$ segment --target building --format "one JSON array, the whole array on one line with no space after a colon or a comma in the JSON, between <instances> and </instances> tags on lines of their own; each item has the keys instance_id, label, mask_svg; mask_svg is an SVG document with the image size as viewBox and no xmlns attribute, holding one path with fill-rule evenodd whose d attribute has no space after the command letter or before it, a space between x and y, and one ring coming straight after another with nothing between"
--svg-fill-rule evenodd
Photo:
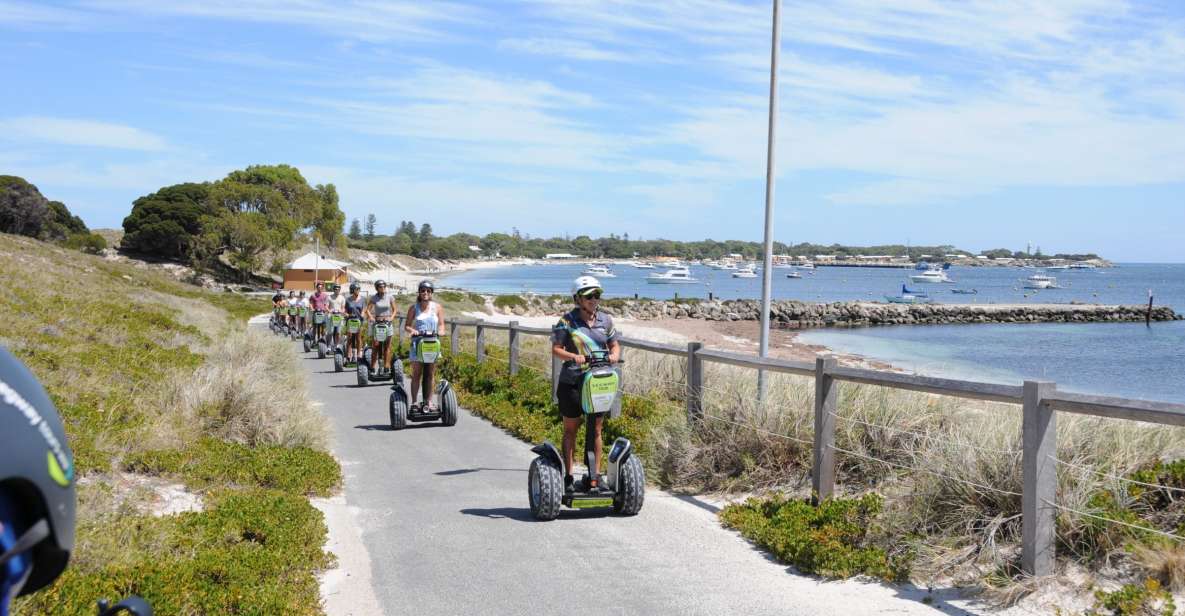
<instances>
[{"instance_id":1,"label":"building","mask_svg":"<svg viewBox=\"0 0 1185 616\"><path fill-rule=\"evenodd\" d=\"M345 285L349 282L348 265L349 264L319 256L313 252L308 252L287 265L283 275L283 290L302 290L309 291L314 290L316 281Z\"/></svg>"}]
</instances>

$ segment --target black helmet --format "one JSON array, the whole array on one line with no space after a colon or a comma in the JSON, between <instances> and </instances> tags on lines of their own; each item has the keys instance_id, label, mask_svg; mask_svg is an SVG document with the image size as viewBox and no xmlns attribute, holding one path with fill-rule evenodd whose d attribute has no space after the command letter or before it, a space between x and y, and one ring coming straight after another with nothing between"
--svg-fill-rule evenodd
<instances>
[{"instance_id":1,"label":"black helmet","mask_svg":"<svg viewBox=\"0 0 1185 616\"><path fill-rule=\"evenodd\" d=\"M357 282L349 284L349 289L350 293L353 293L359 291L361 287L360 286Z\"/></svg>"},{"instance_id":2,"label":"black helmet","mask_svg":"<svg viewBox=\"0 0 1185 616\"><path fill-rule=\"evenodd\" d=\"M376 289L381 286L385 287L386 286L386 282L384 280L380 279L375 281L374 285Z\"/></svg>"},{"instance_id":3,"label":"black helmet","mask_svg":"<svg viewBox=\"0 0 1185 616\"><path fill-rule=\"evenodd\" d=\"M434 291L434 286L431 280L427 279L420 281L417 288L417 292L426 289Z\"/></svg>"},{"instance_id":4,"label":"black helmet","mask_svg":"<svg viewBox=\"0 0 1185 616\"><path fill-rule=\"evenodd\" d=\"M29 557L31 569L17 595L28 594L50 584L65 568L74 544L76 502L73 459L58 412L35 377L4 348L0 346L0 501L7 501L8 507L0 505L0 523L16 532L15 547Z\"/></svg>"}]
</instances>

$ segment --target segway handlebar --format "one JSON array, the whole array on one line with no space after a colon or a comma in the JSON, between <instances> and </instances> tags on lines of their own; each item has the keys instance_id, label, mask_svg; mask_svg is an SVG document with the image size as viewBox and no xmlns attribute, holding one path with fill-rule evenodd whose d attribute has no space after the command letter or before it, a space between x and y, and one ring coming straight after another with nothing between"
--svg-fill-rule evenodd
<instances>
[{"instance_id":1,"label":"segway handlebar","mask_svg":"<svg viewBox=\"0 0 1185 616\"><path fill-rule=\"evenodd\" d=\"M125 612L134 616L153 616L153 611L149 603L143 599L137 596L130 596L113 606L106 600L100 600L97 605L97 612L98 616L114 616Z\"/></svg>"}]
</instances>

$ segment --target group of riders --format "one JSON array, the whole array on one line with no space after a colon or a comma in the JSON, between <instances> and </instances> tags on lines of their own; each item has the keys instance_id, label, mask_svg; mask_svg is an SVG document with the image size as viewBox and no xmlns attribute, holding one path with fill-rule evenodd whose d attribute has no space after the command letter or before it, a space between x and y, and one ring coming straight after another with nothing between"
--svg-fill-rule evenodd
<instances>
[{"instance_id":1,"label":"group of riders","mask_svg":"<svg viewBox=\"0 0 1185 616\"><path fill-rule=\"evenodd\" d=\"M375 323L391 322L397 310L394 296L388 292L385 280L374 282L375 293L363 299L359 283L350 283L348 295L341 295L339 285L333 285L327 294L324 283L316 283L316 291L307 297L304 291L277 293L273 298L275 321L295 333L309 332L314 340L325 340L331 348L337 348L345 335L344 354L347 364L360 361L365 347L364 334L368 332L371 348L369 367L372 372L383 348L373 336ZM592 276L581 276L572 283L573 309L561 317L554 327L551 342L552 354L564 361L555 393L563 420L563 454L567 469L572 469L575 456L576 437L584 414L581 397L581 378L592 350L607 350L609 363L617 363L620 355L619 336L609 315L599 310L599 301L603 292L600 282ZM411 404L416 409L418 393L423 392L423 404L431 406L432 374L419 360L418 343L422 336L435 336L444 326L444 311L441 305L433 300L434 286L429 279L418 284L416 302L407 309L404 330L411 336ZM601 452L603 416L597 416L592 434L595 451ZM593 460L589 485L583 488L596 492L600 481L599 460ZM570 473L565 476L565 489L571 490L574 479ZM383 365L390 366L391 347L388 343Z\"/></svg>"},{"instance_id":2,"label":"group of riders","mask_svg":"<svg viewBox=\"0 0 1185 616\"><path fill-rule=\"evenodd\" d=\"M390 367L393 345L382 343L374 334L376 325L392 322L397 313L396 298L388 289L387 283L381 279L374 282L374 292L367 297L361 296L361 286L356 282L349 284L348 295L341 294L340 284L331 284L328 293L323 282L315 282L315 291L308 295L303 291L277 292L273 297L273 325L284 328L295 336L309 336L310 340L324 342L329 349L341 349L345 365L355 365L369 357L368 366L372 373L381 359L381 365ZM417 298L406 314L404 330L411 338L410 360L412 369L412 408L419 408L418 394L424 391L423 410L435 412L435 403L431 400L432 372L424 370L419 353L419 341L426 336L437 336L445 324L443 307L433 300L435 289L432 280L422 280L417 287ZM369 343L370 354L364 353Z\"/></svg>"}]
</instances>

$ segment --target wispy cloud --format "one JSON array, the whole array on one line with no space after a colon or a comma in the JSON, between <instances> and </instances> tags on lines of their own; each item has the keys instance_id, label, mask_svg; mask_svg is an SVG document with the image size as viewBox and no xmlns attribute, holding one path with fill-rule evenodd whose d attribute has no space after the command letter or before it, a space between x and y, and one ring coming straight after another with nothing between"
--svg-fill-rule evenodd
<instances>
[{"instance_id":1,"label":"wispy cloud","mask_svg":"<svg viewBox=\"0 0 1185 616\"><path fill-rule=\"evenodd\" d=\"M49 142L68 145L134 150L156 151L166 149L165 139L153 133L129 126L98 121L38 116L25 116L0 119L0 133L4 133L7 138Z\"/></svg>"},{"instance_id":2,"label":"wispy cloud","mask_svg":"<svg viewBox=\"0 0 1185 616\"><path fill-rule=\"evenodd\" d=\"M585 61L601 61L624 62L632 60L630 55L621 52L604 49L585 41L554 38L511 38L499 41L498 45L499 49L544 56L557 59L567 59Z\"/></svg>"}]
</instances>

